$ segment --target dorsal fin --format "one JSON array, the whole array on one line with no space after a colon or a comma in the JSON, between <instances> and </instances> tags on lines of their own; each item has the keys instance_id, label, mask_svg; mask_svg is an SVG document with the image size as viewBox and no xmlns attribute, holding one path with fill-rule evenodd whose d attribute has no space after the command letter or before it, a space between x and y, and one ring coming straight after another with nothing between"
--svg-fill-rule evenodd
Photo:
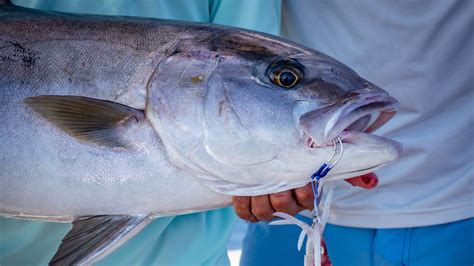
<instances>
[{"instance_id":1,"label":"dorsal fin","mask_svg":"<svg viewBox=\"0 0 474 266\"><path fill-rule=\"evenodd\" d=\"M148 216L110 215L105 215L101 216L91 216L79 217L72 222L73 227L64 238L56 253L48 265L82 265L86 264L90 265L94 262L99 260L112 252L144 228L151 220Z\"/></svg>"},{"instance_id":2,"label":"dorsal fin","mask_svg":"<svg viewBox=\"0 0 474 266\"><path fill-rule=\"evenodd\" d=\"M118 147L125 146L120 137L121 131L132 123L138 123L145 119L144 111L110 101L78 96L62 96L45 95L27 98L23 101L46 119L70 135L76 138L101 145L112 147Z\"/></svg>"}]
</instances>

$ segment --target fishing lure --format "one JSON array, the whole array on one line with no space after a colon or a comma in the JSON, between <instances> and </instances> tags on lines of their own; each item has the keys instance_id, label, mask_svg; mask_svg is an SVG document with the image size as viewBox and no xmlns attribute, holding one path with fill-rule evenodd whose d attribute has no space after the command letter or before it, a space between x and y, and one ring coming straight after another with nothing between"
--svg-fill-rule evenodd
<instances>
[{"instance_id":1,"label":"fishing lure","mask_svg":"<svg viewBox=\"0 0 474 266\"><path fill-rule=\"evenodd\" d=\"M333 146L333 152L329 159L310 177L314 198L314 207L311 213L312 217L312 224L309 225L293 216L280 212L276 212L272 215L283 219L269 223L272 225L283 225L294 224L300 227L302 230L299 237L297 247L300 251L305 238L307 237L304 262L305 266L309 266L311 265L318 266L322 265L327 266L331 265L324 242L322 239L322 235L329 215L329 211L334 191L332 185L330 185L325 201L324 205L321 210L319 204L323 192L324 178L328 173L335 166L342 156L344 152L344 147L341 139L338 135L332 142ZM336 159L333 162L334 156ZM336 153L338 153L337 158Z\"/></svg>"}]
</instances>

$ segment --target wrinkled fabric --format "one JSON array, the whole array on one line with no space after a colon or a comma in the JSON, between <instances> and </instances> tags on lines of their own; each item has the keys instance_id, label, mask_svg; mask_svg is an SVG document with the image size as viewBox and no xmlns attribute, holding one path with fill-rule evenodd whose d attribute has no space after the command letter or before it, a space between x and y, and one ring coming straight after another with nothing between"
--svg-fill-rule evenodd
<instances>
[{"instance_id":1,"label":"wrinkled fabric","mask_svg":"<svg viewBox=\"0 0 474 266\"><path fill-rule=\"evenodd\" d=\"M472 142L474 123L474 91L471 86L474 82L474 63L472 55L474 44L474 34L467 34L472 32L474 2L461 0L453 1L432 1L428 0L406 1L380 0L375 4L370 0L348 1L341 0L327 1L308 1L288 0L283 2L282 35L286 37L334 57L355 70L358 74L381 87L400 102L400 109L397 115L374 133L403 143L403 152L399 160L375 172L379 178L377 187L370 190L354 187L344 181L336 181L336 190L329 223L346 226L374 228L390 228L435 225L474 217L474 168L472 163L474 149L466 147Z\"/></svg>"}]
</instances>

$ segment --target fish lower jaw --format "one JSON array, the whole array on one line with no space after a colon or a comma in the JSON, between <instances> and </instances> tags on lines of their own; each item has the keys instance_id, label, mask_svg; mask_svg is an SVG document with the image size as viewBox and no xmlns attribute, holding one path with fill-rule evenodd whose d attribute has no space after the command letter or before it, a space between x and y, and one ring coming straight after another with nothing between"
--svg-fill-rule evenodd
<instances>
[{"instance_id":1,"label":"fish lower jaw","mask_svg":"<svg viewBox=\"0 0 474 266\"><path fill-rule=\"evenodd\" d=\"M399 159L402 153L402 145L398 142L394 140L367 133L354 131L344 131L339 134L343 144L344 151L334 168L328 176L327 180L336 180L350 178L369 173L378 169ZM332 142L322 146L318 146L314 148L308 148L312 152L319 158L323 153L329 160L333 146ZM308 143L312 143L309 139ZM336 148L340 151L342 149ZM336 156L340 154L339 151Z\"/></svg>"},{"instance_id":2,"label":"fish lower jaw","mask_svg":"<svg viewBox=\"0 0 474 266\"><path fill-rule=\"evenodd\" d=\"M346 150L357 149L367 149L367 147L376 147L381 151L387 152L392 154L393 159L398 159L402 152L402 146L399 142L386 138L376 135L365 132L355 131L342 131L337 135L341 140ZM315 141L308 135L306 135L305 142L305 146L312 150L331 147L334 145L332 140L322 145L317 145ZM388 163L384 162L380 164Z\"/></svg>"}]
</instances>

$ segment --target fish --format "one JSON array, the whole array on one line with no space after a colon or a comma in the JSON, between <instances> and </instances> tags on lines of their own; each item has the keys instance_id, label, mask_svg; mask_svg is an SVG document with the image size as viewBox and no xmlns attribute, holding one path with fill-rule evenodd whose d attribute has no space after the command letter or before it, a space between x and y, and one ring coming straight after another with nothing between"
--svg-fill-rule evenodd
<instances>
[{"instance_id":1,"label":"fish","mask_svg":"<svg viewBox=\"0 0 474 266\"><path fill-rule=\"evenodd\" d=\"M364 79L349 67L325 54L273 35L226 26L141 18L67 14L41 11L5 5L0 8L0 175L0 215L5 217L71 223L73 227L64 238L50 264L91 264L106 256L136 234L155 218L197 212L229 206L233 195L248 196L269 194L304 186L313 172L331 156L333 138L340 137L344 145L344 155L325 179L330 180L344 179L369 173L395 160L400 156L402 147L397 141L371 134L397 114L398 102L380 87Z\"/></svg>"}]
</instances>

